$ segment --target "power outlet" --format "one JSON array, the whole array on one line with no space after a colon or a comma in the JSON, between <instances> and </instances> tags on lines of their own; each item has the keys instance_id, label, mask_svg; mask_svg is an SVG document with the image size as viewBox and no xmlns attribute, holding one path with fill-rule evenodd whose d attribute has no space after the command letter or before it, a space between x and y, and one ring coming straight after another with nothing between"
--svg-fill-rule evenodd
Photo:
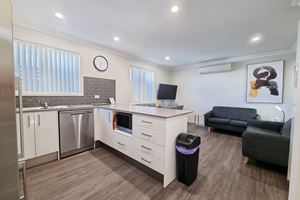
<instances>
[{"instance_id":1,"label":"power outlet","mask_svg":"<svg viewBox=\"0 0 300 200\"><path fill-rule=\"evenodd\" d=\"M100 95L94 95L95 100L96 99L100 99Z\"/></svg>"}]
</instances>

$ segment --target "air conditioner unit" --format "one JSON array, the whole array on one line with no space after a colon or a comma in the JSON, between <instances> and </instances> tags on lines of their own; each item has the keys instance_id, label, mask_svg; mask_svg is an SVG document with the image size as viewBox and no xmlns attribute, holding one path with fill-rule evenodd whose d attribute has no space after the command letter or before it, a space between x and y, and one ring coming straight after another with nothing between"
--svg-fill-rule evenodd
<instances>
[{"instance_id":1,"label":"air conditioner unit","mask_svg":"<svg viewBox=\"0 0 300 200\"><path fill-rule=\"evenodd\" d=\"M202 74L208 74L217 73L228 72L232 71L232 68L231 63L227 63L229 64L225 64L216 66L212 66L202 67L198 68L199 73Z\"/></svg>"},{"instance_id":2,"label":"air conditioner unit","mask_svg":"<svg viewBox=\"0 0 300 200\"><path fill-rule=\"evenodd\" d=\"M298 7L296 6L300 7L300 0L292 0L291 3L291 7Z\"/></svg>"}]
</instances>

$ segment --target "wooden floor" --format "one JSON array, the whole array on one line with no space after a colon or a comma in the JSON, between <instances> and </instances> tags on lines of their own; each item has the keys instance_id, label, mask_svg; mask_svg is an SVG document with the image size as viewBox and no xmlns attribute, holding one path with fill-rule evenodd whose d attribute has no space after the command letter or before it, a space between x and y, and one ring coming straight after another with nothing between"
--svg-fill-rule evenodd
<instances>
[{"instance_id":1,"label":"wooden floor","mask_svg":"<svg viewBox=\"0 0 300 200\"><path fill-rule=\"evenodd\" d=\"M189 129L200 135L202 139L199 161L198 177L192 186L188 187L175 180L165 189L162 188L162 184L142 172L109 152L101 148L80 154L58 161L53 162L32 168L28 170L28 191L30 200L79 200L124 199L132 200L147 199L180 199L223 200L279 200L287 199L288 195L288 183L284 172L280 172L276 170L252 164L245 164L241 152L241 138L226 134L213 133L208 134L205 128L199 129L189 125Z\"/></svg>"}]
</instances>

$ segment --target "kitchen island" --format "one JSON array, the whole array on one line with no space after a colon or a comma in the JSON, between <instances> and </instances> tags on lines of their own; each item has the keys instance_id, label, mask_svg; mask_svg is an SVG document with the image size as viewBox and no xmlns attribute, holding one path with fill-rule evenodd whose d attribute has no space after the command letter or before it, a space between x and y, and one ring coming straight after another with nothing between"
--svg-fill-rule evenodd
<instances>
[{"instance_id":1,"label":"kitchen island","mask_svg":"<svg viewBox=\"0 0 300 200\"><path fill-rule=\"evenodd\" d=\"M175 150L176 138L178 134L187 132L187 118L191 111L139 106L109 105L101 106L97 109L95 121L95 141L99 141L125 155L131 158L150 169L162 175L163 179L163 187L165 187L176 178L176 154ZM125 131L117 127L122 126L126 123L119 120L124 120L124 115L129 117L125 120L128 125L128 128L132 131Z\"/></svg>"}]
</instances>

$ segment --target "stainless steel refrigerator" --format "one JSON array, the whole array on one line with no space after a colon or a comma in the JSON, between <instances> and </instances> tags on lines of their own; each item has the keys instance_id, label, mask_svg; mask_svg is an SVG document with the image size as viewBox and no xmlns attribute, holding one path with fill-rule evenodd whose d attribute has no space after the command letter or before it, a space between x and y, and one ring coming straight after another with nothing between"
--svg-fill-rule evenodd
<instances>
[{"instance_id":1,"label":"stainless steel refrigerator","mask_svg":"<svg viewBox=\"0 0 300 200\"><path fill-rule=\"evenodd\" d=\"M15 88L20 89L22 88L17 86L21 84L15 85L14 69L13 64L13 41L12 18L12 0L1 0L0 3L0 200L15 200L21 198L25 199L24 192L20 195L20 191L24 189L18 185L27 182L23 180L25 173L19 176L19 172L23 172L24 163L22 159L23 155L22 130L20 130L19 140L17 138L16 121L16 105ZM19 142L19 154L18 156L17 144ZM22 113L22 108L17 110ZM22 124L22 117L19 119ZM21 96L21 91L17 93ZM19 82L18 78L16 82Z\"/></svg>"}]
</instances>

